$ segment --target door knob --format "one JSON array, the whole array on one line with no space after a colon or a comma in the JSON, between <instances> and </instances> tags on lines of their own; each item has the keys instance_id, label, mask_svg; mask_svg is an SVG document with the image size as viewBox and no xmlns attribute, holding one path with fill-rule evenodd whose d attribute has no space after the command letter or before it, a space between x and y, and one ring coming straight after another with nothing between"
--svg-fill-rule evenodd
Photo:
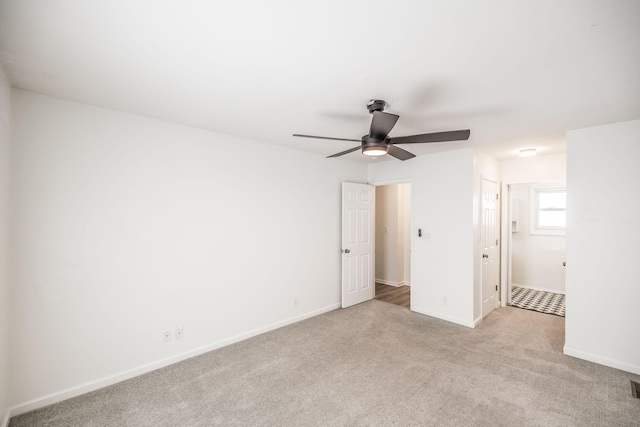
<instances>
[{"instance_id":1,"label":"door knob","mask_svg":"<svg viewBox=\"0 0 640 427\"><path fill-rule=\"evenodd\" d=\"M350 250L349 249L345 249L344 248L343 253L348 253L346 254L350 253Z\"/></svg>"},{"instance_id":2,"label":"door knob","mask_svg":"<svg viewBox=\"0 0 640 427\"><path fill-rule=\"evenodd\" d=\"M488 254L483 254L483 258L488 258L489 257Z\"/></svg>"}]
</instances>

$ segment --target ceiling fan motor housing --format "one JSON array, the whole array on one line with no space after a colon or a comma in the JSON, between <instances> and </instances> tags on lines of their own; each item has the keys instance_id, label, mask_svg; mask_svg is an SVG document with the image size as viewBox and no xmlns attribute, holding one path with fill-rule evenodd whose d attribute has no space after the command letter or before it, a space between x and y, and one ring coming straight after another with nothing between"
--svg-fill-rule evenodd
<instances>
[{"instance_id":1,"label":"ceiling fan motor housing","mask_svg":"<svg viewBox=\"0 0 640 427\"><path fill-rule=\"evenodd\" d=\"M371 100L367 103L367 107L370 114L372 114L376 111L380 111L380 112L384 111L385 105L386 107L386 102L383 100Z\"/></svg>"}]
</instances>

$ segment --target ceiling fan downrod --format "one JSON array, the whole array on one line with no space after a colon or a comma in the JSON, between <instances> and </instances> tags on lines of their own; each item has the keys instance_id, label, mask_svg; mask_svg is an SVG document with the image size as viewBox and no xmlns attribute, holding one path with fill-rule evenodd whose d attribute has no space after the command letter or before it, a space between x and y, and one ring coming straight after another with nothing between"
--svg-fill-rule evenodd
<instances>
[{"instance_id":1,"label":"ceiling fan downrod","mask_svg":"<svg viewBox=\"0 0 640 427\"><path fill-rule=\"evenodd\" d=\"M386 105L386 102L383 100L376 100L372 99L367 103L367 107L370 114L372 114L376 111L378 111L383 112Z\"/></svg>"}]
</instances>

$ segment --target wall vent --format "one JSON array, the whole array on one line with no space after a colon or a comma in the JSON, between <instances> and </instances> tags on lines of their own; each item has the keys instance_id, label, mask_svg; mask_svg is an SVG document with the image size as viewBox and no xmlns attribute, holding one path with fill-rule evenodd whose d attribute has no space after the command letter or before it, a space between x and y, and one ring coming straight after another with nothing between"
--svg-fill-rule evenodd
<instances>
[{"instance_id":1,"label":"wall vent","mask_svg":"<svg viewBox=\"0 0 640 427\"><path fill-rule=\"evenodd\" d=\"M640 399L640 383L631 380L631 384L632 392L633 397L636 398Z\"/></svg>"}]
</instances>

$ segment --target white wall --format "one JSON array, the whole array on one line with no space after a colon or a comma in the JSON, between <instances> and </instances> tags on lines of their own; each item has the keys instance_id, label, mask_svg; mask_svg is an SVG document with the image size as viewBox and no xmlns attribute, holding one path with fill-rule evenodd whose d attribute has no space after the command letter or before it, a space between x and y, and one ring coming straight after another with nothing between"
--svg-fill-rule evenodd
<instances>
[{"instance_id":1,"label":"white wall","mask_svg":"<svg viewBox=\"0 0 640 427\"><path fill-rule=\"evenodd\" d=\"M558 182L566 180L566 167L567 158L566 154L555 154L557 155L540 156L507 160L500 162L502 180L504 184L543 182Z\"/></svg>"},{"instance_id":2,"label":"white wall","mask_svg":"<svg viewBox=\"0 0 640 427\"><path fill-rule=\"evenodd\" d=\"M482 237L481 233L482 215L482 181L485 179L495 182L497 190L500 191L500 163L494 158L475 148L473 155L473 214L472 218L473 226L473 273L474 311L473 315L475 324L481 321L482 317ZM497 212L497 223L500 224L500 212Z\"/></svg>"},{"instance_id":3,"label":"white wall","mask_svg":"<svg viewBox=\"0 0 640 427\"><path fill-rule=\"evenodd\" d=\"M95 388L278 326L337 307L340 301L340 183L344 180L366 182L366 165L238 138L21 91L14 91L13 201L15 212L15 255L12 356L13 404L18 405L17 413ZM163 344L162 332L184 326L184 339ZM299 307L294 307L293 298L299 298Z\"/></svg>"},{"instance_id":4,"label":"white wall","mask_svg":"<svg viewBox=\"0 0 640 427\"><path fill-rule=\"evenodd\" d=\"M9 400L9 313L10 306L9 301L10 296L9 281L9 210L10 158L10 140L11 134L10 123L11 89L5 72L0 65L0 426L8 414Z\"/></svg>"},{"instance_id":5,"label":"white wall","mask_svg":"<svg viewBox=\"0 0 640 427\"><path fill-rule=\"evenodd\" d=\"M376 184L404 181L411 181L411 209L413 242L411 283L412 287L411 304L412 310L470 327L474 326L473 307L473 222L473 148L456 150L420 156L405 162L392 160L369 165L369 182ZM423 229L423 238L417 237L417 229Z\"/></svg>"},{"instance_id":6,"label":"white wall","mask_svg":"<svg viewBox=\"0 0 640 427\"><path fill-rule=\"evenodd\" d=\"M565 353L570 355L638 374L640 373L640 227L640 120L626 122L568 132L567 173L567 213L566 332Z\"/></svg>"},{"instance_id":7,"label":"white wall","mask_svg":"<svg viewBox=\"0 0 640 427\"><path fill-rule=\"evenodd\" d=\"M565 268L562 264L566 259L566 236L538 235L530 233L530 196L531 184L513 184L511 188L511 194L512 204L517 204L517 232L512 232L512 285L551 292L565 294Z\"/></svg>"}]
</instances>

